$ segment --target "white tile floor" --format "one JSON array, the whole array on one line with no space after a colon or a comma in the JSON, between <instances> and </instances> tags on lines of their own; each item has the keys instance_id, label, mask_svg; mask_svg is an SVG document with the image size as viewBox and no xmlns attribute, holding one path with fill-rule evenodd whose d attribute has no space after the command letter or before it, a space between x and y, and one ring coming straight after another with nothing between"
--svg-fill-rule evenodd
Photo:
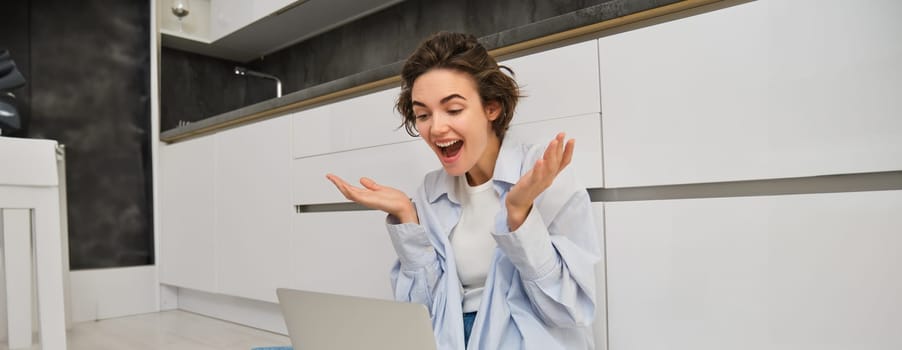
<instances>
[{"instance_id":1,"label":"white tile floor","mask_svg":"<svg viewBox=\"0 0 902 350\"><path fill-rule=\"evenodd\" d=\"M265 331L178 310L74 324L67 334L68 350L215 350L248 350L253 347L272 346L284 346L290 343L288 337ZM4 341L0 346L0 350L8 350L7 345ZM40 350L41 346L37 345L28 350Z\"/></svg>"}]
</instances>

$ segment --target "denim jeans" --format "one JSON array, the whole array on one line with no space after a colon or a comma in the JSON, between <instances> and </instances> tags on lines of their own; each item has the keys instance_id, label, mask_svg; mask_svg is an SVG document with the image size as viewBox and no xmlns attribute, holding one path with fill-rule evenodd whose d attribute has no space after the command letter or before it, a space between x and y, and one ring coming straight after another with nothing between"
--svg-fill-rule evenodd
<instances>
[{"instance_id":1,"label":"denim jeans","mask_svg":"<svg viewBox=\"0 0 902 350\"><path fill-rule=\"evenodd\" d=\"M463 316L464 333L465 339L465 347L467 343L468 343L473 325L476 317L477 312L472 312L468 313L464 313Z\"/></svg>"}]
</instances>

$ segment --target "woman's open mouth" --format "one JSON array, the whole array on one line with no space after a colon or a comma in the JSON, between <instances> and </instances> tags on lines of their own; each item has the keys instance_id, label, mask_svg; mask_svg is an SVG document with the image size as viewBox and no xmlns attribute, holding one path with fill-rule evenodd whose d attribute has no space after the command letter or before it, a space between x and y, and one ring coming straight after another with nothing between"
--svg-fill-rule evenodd
<instances>
[{"instance_id":1,"label":"woman's open mouth","mask_svg":"<svg viewBox=\"0 0 902 350\"><path fill-rule=\"evenodd\" d=\"M463 140L452 140L454 141L443 142L439 142L435 143L438 148L443 162L450 162L454 160L459 154L463 144Z\"/></svg>"}]
</instances>

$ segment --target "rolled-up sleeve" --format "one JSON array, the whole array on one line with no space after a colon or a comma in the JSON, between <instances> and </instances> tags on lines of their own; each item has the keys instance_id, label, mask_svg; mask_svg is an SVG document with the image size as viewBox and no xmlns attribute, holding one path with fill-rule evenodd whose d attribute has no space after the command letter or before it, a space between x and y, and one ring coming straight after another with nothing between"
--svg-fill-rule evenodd
<instances>
[{"instance_id":1,"label":"rolled-up sleeve","mask_svg":"<svg viewBox=\"0 0 902 350\"><path fill-rule=\"evenodd\" d=\"M507 231L507 210L501 210L496 218L496 230L494 237L499 247L517 269L531 303L547 325L557 327L581 327L590 324L594 320L595 302L595 265L600 259L594 215L585 189L569 193L566 199L560 197L555 209L539 210L538 205L533 207L522 225L515 231Z\"/></svg>"},{"instance_id":2,"label":"rolled-up sleeve","mask_svg":"<svg viewBox=\"0 0 902 350\"><path fill-rule=\"evenodd\" d=\"M518 230L511 232L506 232L506 226L507 218L506 211L502 211L496 218L496 230L494 237L498 245L520 272L521 277L526 280L535 280L554 272L559 264L559 258L556 253L545 225L540 214L535 213L532 209Z\"/></svg>"}]
</instances>

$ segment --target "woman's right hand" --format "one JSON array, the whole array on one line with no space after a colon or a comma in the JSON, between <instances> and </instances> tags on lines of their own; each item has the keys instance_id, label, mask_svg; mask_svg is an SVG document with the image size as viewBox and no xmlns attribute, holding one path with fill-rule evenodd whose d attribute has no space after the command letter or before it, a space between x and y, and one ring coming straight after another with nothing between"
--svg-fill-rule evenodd
<instances>
[{"instance_id":1,"label":"woman's right hand","mask_svg":"<svg viewBox=\"0 0 902 350\"><path fill-rule=\"evenodd\" d=\"M415 208L407 195L403 192L397 189L380 185L371 179L367 178L361 178L360 182L363 188L357 187L349 184L338 176L331 174L327 174L326 176L346 198L359 204L372 209L380 210L396 217L402 223L419 223Z\"/></svg>"}]
</instances>

